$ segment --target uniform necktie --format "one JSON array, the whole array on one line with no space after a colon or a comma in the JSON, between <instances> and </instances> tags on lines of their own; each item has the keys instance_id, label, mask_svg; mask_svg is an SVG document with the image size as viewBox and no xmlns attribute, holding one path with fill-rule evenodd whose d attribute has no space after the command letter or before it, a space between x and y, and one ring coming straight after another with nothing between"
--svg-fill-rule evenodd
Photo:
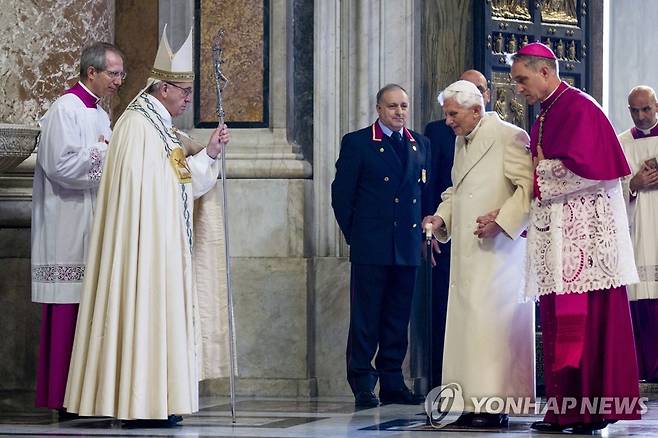
<instances>
[{"instance_id":1,"label":"uniform necktie","mask_svg":"<svg viewBox=\"0 0 658 438\"><path fill-rule=\"evenodd\" d=\"M394 143L396 146L402 144L402 137L400 133L396 131L394 131L393 133L392 131L391 137L394 142Z\"/></svg>"},{"instance_id":2,"label":"uniform necktie","mask_svg":"<svg viewBox=\"0 0 658 438\"><path fill-rule=\"evenodd\" d=\"M391 133L391 138L395 151L403 165L407 164L406 163L406 151L405 144L402 137L400 133L396 131Z\"/></svg>"}]
</instances>

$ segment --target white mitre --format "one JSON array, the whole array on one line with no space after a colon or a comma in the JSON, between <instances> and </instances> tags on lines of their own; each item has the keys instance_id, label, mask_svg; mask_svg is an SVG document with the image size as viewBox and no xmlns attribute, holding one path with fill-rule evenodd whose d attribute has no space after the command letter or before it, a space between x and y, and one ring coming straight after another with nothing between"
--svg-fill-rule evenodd
<instances>
[{"instance_id":1,"label":"white mitre","mask_svg":"<svg viewBox=\"0 0 658 438\"><path fill-rule=\"evenodd\" d=\"M192 82L195 77L193 69L193 61L192 30L191 28L187 38L175 55L172 51L166 35L166 24L165 24L153 67L150 72L149 82L165 81Z\"/></svg>"},{"instance_id":2,"label":"white mitre","mask_svg":"<svg viewBox=\"0 0 658 438\"><path fill-rule=\"evenodd\" d=\"M195 76L193 70L192 28L190 31L186 40L176 54L173 53L166 37L166 31L167 25L165 24L156 57L145 86L137 94L130 103L129 105L134 102L154 84L163 81L190 82L194 81Z\"/></svg>"},{"instance_id":3,"label":"white mitre","mask_svg":"<svg viewBox=\"0 0 658 438\"><path fill-rule=\"evenodd\" d=\"M444 106L443 105L445 101L455 95L455 93L462 93L471 94L475 98L479 98L483 102L483 98L482 94L476 86L476 85L471 82L464 80L458 80L450 85L439 94L437 98L440 105Z\"/></svg>"}]
</instances>

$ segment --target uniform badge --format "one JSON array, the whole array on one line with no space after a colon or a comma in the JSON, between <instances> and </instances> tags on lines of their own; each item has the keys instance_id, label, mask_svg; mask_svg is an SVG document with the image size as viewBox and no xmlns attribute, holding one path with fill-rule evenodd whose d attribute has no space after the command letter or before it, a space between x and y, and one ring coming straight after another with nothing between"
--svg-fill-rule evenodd
<instances>
[{"instance_id":1,"label":"uniform badge","mask_svg":"<svg viewBox=\"0 0 658 438\"><path fill-rule=\"evenodd\" d=\"M186 160L184 150L181 148L174 148L171 153L169 159L174 169L179 182L183 184L190 183L192 179L191 171Z\"/></svg>"},{"instance_id":2,"label":"uniform badge","mask_svg":"<svg viewBox=\"0 0 658 438\"><path fill-rule=\"evenodd\" d=\"M427 181L427 174L426 169L422 169L421 172L421 179L422 183L426 183Z\"/></svg>"}]
</instances>

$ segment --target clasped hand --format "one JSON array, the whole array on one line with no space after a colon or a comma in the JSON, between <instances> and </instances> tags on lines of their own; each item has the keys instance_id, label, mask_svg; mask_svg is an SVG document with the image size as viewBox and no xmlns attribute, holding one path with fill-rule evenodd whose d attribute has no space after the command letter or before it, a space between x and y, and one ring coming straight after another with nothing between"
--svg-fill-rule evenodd
<instances>
[{"instance_id":1,"label":"clasped hand","mask_svg":"<svg viewBox=\"0 0 658 438\"><path fill-rule=\"evenodd\" d=\"M650 167L645 163L643 163L641 168L636 175L631 178L629 185L632 192L635 192L643 190L650 190L658 188L658 170Z\"/></svg>"},{"instance_id":2,"label":"clasped hand","mask_svg":"<svg viewBox=\"0 0 658 438\"><path fill-rule=\"evenodd\" d=\"M496 209L482 216L479 216L476 220L477 225L475 230L473 234L480 238L492 238L498 235L503 229L495 222L500 210Z\"/></svg>"}]
</instances>

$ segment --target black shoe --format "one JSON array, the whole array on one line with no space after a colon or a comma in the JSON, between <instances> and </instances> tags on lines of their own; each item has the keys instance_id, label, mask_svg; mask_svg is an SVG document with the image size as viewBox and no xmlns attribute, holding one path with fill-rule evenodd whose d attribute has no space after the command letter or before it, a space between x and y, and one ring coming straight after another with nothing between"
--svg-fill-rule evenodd
<instances>
[{"instance_id":1,"label":"black shoe","mask_svg":"<svg viewBox=\"0 0 658 438\"><path fill-rule=\"evenodd\" d=\"M123 421L123 427L128 428L169 428L176 427L178 422L183 420L181 416L174 415L170 415L167 419L148 419L126 420ZM176 417L180 418L180 420L176 421Z\"/></svg>"},{"instance_id":2,"label":"black shoe","mask_svg":"<svg viewBox=\"0 0 658 438\"><path fill-rule=\"evenodd\" d=\"M470 427L472 421L475 414L471 412L464 412L466 413L462 413L458 419L452 423L452 425L457 426L463 426Z\"/></svg>"},{"instance_id":3,"label":"black shoe","mask_svg":"<svg viewBox=\"0 0 658 438\"><path fill-rule=\"evenodd\" d=\"M404 387L401 389L392 391L388 390L380 390L380 399L382 404L395 404L416 405L420 404L424 402L424 397L416 396L408 387Z\"/></svg>"},{"instance_id":4,"label":"black shoe","mask_svg":"<svg viewBox=\"0 0 658 438\"><path fill-rule=\"evenodd\" d=\"M364 408L370 408L379 406L379 400L375 394L371 391L362 391L355 394L355 407Z\"/></svg>"},{"instance_id":5,"label":"black shoe","mask_svg":"<svg viewBox=\"0 0 658 438\"><path fill-rule=\"evenodd\" d=\"M182 416L178 415L169 415L167 421L175 425L177 423L182 422L183 418Z\"/></svg>"},{"instance_id":6,"label":"black shoe","mask_svg":"<svg viewBox=\"0 0 658 438\"><path fill-rule=\"evenodd\" d=\"M79 418L79 415L75 413L71 413L62 408L57 410L58 414L58 421L63 422L63 421L67 421Z\"/></svg>"},{"instance_id":7,"label":"black shoe","mask_svg":"<svg viewBox=\"0 0 658 438\"><path fill-rule=\"evenodd\" d=\"M471 421L473 417L473 413L468 412L466 413L462 413L457 420L449 423L441 423L445 426L460 427L471 427ZM425 426L431 426L434 424L430 416L426 415L425 420L426 418Z\"/></svg>"},{"instance_id":8,"label":"black shoe","mask_svg":"<svg viewBox=\"0 0 658 438\"><path fill-rule=\"evenodd\" d=\"M605 420L600 422L586 423L580 423L572 427L573 434L587 435L591 435L595 431L601 430L607 427L611 422Z\"/></svg>"},{"instance_id":9,"label":"black shoe","mask_svg":"<svg viewBox=\"0 0 658 438\"><path fill-rule=\"evenodd\" d=\"M498 414L480 413L474 415L471 422L470 426L476 428L503 428L508 427L509 418L507 414Z\"/></svg>"},{"instance_id":10,"label":"black shoe","mask_svg":"<svg viewBox=\"0 0 658 438\"><path fill-rule=\"evenodd\" d=\"M572 425L562 425L554 423L543 421L539 421L532 423L531 428L538 431L545 432L561 432L574 426Z\"/></svg>"}]
</instances>

